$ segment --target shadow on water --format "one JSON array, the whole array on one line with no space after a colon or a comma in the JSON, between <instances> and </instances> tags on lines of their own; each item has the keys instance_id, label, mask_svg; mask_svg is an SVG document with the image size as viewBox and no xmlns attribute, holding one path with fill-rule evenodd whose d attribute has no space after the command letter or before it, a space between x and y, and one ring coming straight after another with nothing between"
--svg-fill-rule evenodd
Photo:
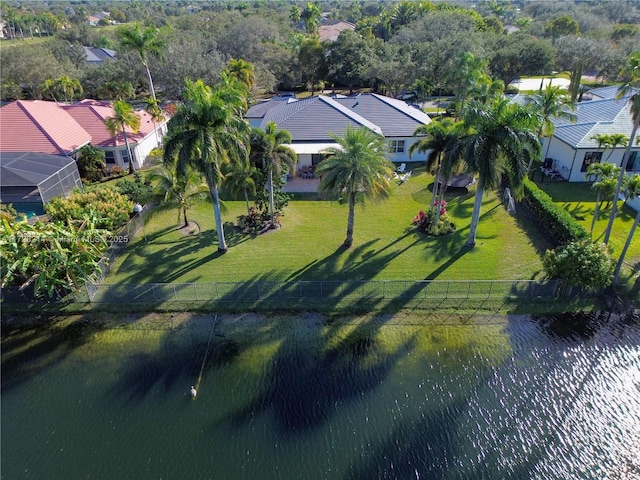
<instances>
[{"instance_id":1,"label":"shadow on water","mask_svg":"<svg viewBox=\"0 0 640 480\"><path fill-rule=\"evenodd\" d=\"M328 333L321 331L322 323L318 322L314 327L316 331L309 333L309 338L321 340L312 344L302 344L295 334L290 334L284 339L266 373L265 390L246 406L230 414L227 420L236 426L249 423L256 413L271 413L282 435L288 437L322 426L333 415L339 414L339 409L344 403L358 400L381 385L399 359L414 347L414 338L409 338L392 353L383 352L375 337L384 322L374 318L361 323L347 333L341 331L343 325L328 325Z\"/></svg>"},{"instance_id":2,"label":"shadow on water","mask_svg":"<svg viewBox=\"0 0 640 480\"><path fill-rule=\"evenodd\" d=\"M75 350L91 340L96 332L104 328L103 322L84 316L79 316L70 321L60 322L55 317L43 319L41 323L24 327L14 326L11 319L4 318L2 325L2 360L0 367L2 378L1 383L2 391L5 392L37 376L62 361Z\"/></svg>"},{"instance_id":3,"label":"shadow on water","mask_svg":"<svg viewBox=\"0 0 640 480\"><path fill-rule=\"evenodd\" d=\"M125 363L128 367L122 376L115 384L112 391L115 396L133 402L140 402L155 389L160 389L163 393L171 390L177 385L186 391L187 386L195 383L201 368L205 373L228 364L240 354L242 348L236 341L225 338L214 330L207 356L208 335L197 335L191 342L175 332L165 336L165 340L155 354L139 353L130 356Z\"/></svg>"}]
</instances>

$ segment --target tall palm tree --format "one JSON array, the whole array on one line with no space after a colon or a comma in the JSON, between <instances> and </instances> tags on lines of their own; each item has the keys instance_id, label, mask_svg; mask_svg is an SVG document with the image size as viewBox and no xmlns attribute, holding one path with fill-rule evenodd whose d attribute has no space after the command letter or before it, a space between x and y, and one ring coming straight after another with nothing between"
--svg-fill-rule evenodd
<instances>
[{"instance_id":1,"label":"tall palm tree","mask_svg":"<svg viewBox=\"0 0 640 480\"><path fill-rule=\"evenodd\" d=\"M111 135L115 136L120 131L123 136L128 154L129 160L129 167L130 173L134 173L135 169L133 165L134 160L129 143L126 129L130 128L135 135L137 133L140 127L140 118L134 110L132 106L124 101L118 100L113 103L114 116L105 119L105 124Z\"/></svg>"},{"instance_id":2,"label":"tall palm tree","mask_svg":"<svg viewBox=\"0 0 640 480\"><path fill-rule=\"evenodd\" d=\"M111 80L101 84L98 88L98 94L100 98L116 100L124 100L133 98L135 95L135 91L131 82L120 82L115 80Z\"/></svg>"},{"instance_id":3,"label":"tall palm tree","mask_svg":"<svg viewBox=\"0 0 640 480\"><path fill-rule=\"evenodd\" d=\"M613 204L603 241L606 244L608 244L614 220L617 214L617 203L623 184L627 166L631 153L631 147L636 140L636 136L640 122L640 92L637 90L640 89L640 50L630 54L627 59L627 63L621 73L628 80L618 88L618 92L615 98L620 99L630 94L629 102L633 125L629 141L622 160L621 169L613 199Z\"/></svg>"},{"instance_id":4,"label":"tall palm tree","mask_svg":"<svg viewBox=\"0 0 640 480\"><path fill-rule=\"evenodd\" d=\"M165 42L159 38L160 29L150 26L143 28L137 21L132 24L120 27L116 32L122 49L136 52L139 56L146 70L151 96L156 100L156 95L149 67L149 56L160 57L162 52L166 47Z\"/></svg>"},{"instance_id":5,"label":"tall palm tree","mask_svg":"<svg viewBox=\"0 0 640 480\"><path fill-rule=\"evenodd\" d=\"M470 227L470 231L466 244L469 248L475 246L476 234L484 190L497 188L504 173L509 177L511 186L516 194L520 190L523 178L526 174L526 160L532 156L540 154L540 143L533 131L538 125L536 116L525 107L511 102L504 97L488 104L472 101L464 111L464 123L469 130L460 140L454 149L459 151L470 170L478 174L474 206Z\"/></svg>"},{"instance_id":6,"label":"tall palm tree","mask_svg":"<svg viewBox=\"0 0 640 480\"><path fill-rule=\"evenodd\" d=\"M191 169L187 168L180 176L175 169L175 165L169 165L153 171L148 178L154 183L153 199L163 202L175 204L178 208L178 223L182 212L184 220L183 226L187 227L189 223L187 215L187 210L191 205L192 201L198 199L204 199L208 192L208 186L201 181L201 177Z\"/></svg>"},{"instance_id":7,"label":"tall palm tree","mask_svg":"<svg viewBox=\"0 0 640 480\"><path fill-rule=\"evenodd\" d=\"M270 205L271 225L275 226L274 196L273 179L274 175L279 176L282 172L285 165L288 171L292 171L297 161L297 154L286 144L290 144L292 140L291 134L285 130L278 130L275 122L271 121L266 124L264 132L258 128L252 129L251 142L251 157L257 163L261 163L268 176L269 200Z\"/></svg>"},{"instance_id":8,"label":"tall palm tree","mask_svg":"<svg viewBox=\"0 0 640 480\"><path fill-rule=\"evenodd\" d=\"M390 179L394 170L394 166L387 157L388 147L383 137L364 127L356 128L349 126L341 137L330 132L330 136L337 142L338 146L326 148L323 153L328 157L316 167L316 174L321 177L318 189L334 199L347 202L349 207L348 220L346 236L343 246L349 248L353 243L354 220L355 204L366 199L381 199L387 197L390 186Z\"/></svg>"},{"instance_id":9,"label":"tall palm tree","mask_svg":"<svg viewBox=\"0 0 640 480\"><path fill-rule=\"evenodd\" d=\"M228 248L225 240L219 196L219 186L223 178L222 164L246 158L247 152L249 125L238 113L246 103L245 91L231 91L227 85L220 85L215 89L205 85L201 80L194 82L187 80L183 95L184 103L178 107L176 114L169 120L163 155L164 165L170 165L175 161L177 174L182 174L190 167L204 175L212 201L218 237L218 251L224 253Z\"/></svg>"},{"instance_id":10,"label":"tall palm tree","mask_svg":"<svg viewBox=\"0 0 640 480\"><path fill-rule=\"evenodd\" d=\"M548 151L551 138L555 130L555 126L552 120L553 118L564 119L574 122L576 121L575 106L571 101L569 96L558 86L552 86L550 82L544 90L540 89L539 93L530 95L525 100L525 104L535 109L541 120L538 132L538 138L541 142L543 137L547 137L546 148L544 158ZM531 157L527 169L527 173L529 173L535 158Z\"/></svg>"},{"instance_id":11,"label":"tall palm tree","mask_svg":"<svg viewBox=\"0 0 640 480\"><path fill-rule=\"evenodd\" d=\"M620 255L615 271L614 270L613 285L617 284L623 262L637 227L640 222L640 208L636 213L635 219ZM640 197L640 174L636 174L627 178L625 184L625 199L628 201Z\"/></svg>"},{"instance_id":12,"label":"tall palm tree","mask_svg":"<svg viewBox=\"0 0 640 480\"><path fill-rule=\"evenodd\" d=\"M592 188L596 193L596 202L593 219L591 225L590 234L593 235L593 231L598 218L602 201L601 202L601 197L609 198L615 190L616 182L616 177L619 172L620 168L610 163L593 163L589 165L586 172L586 176L589 177L594 176L596 181L592 184Z\"/></svg>"}]
</instances>

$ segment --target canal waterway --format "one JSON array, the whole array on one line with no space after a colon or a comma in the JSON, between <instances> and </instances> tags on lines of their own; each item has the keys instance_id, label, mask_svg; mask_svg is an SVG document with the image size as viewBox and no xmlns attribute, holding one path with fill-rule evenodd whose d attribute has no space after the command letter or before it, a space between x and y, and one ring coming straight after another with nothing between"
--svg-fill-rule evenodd
<instances>
[{"instance_id":1,"label":"canal waterway","mask_svg":"<svg viewBox=\"0 0 640 480\"><path fill-rule=\"evenodd\" d=\"M160 319L133 317L106 326L83 317L35 329L5 329L2 340L1 479L216 479L333 480L416 479L640 479L640 321L637 315L615 316L603 313L589 316L480 316L464 317L401 315L329 318L314 314L298 316L217 315L177 315ZM198 387L195 399L189 393L191 385Z\"/></svg>"}]
</instances>

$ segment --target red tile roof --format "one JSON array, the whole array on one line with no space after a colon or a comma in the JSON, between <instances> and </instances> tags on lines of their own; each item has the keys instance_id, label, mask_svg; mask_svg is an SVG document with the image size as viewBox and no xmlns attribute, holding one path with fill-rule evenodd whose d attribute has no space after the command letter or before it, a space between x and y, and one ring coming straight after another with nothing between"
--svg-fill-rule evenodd
<instances>
[{"instance_id":1,"label":"red tile roof","mask_svg":"<svg viewBox=\"0 0 640 480\"><path fill-rule=\"evenodd\" d=\"M124 138L121 133L113 137L104 124L104 120L114 114L109 102L102 102L88 99L69 105L59 105L54 102L42 101L17 101L0 108L0 151L30 151L51 154L67 154L88 143L100 147L124 146ZM127 128L127 137L130 143L136 143L152 133L155 127L150 115L144 111L136 111L141 120L139 132L135 134Z\"/></svg>"},{"instance_id":2,"label":"red tile roof","mask_svg":"<svg viewBox=\"0 0 640 480\"><path fill-rule=\"evenodd\" d=\"M77 122L54 102L36 100L32 101L19 100L6 105L0 108L0 151L30 151L51 154L66 154L73 151L82 146L91 142L91 135Z\"/></svg>"}]
</instances>

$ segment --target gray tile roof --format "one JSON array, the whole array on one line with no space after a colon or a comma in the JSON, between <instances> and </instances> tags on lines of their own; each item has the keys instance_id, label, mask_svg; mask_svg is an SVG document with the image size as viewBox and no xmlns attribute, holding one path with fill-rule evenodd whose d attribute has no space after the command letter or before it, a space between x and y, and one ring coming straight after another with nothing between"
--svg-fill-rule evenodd
<instances>
[{"instance_id":1,"label":"gray tile roof","mask_svg":"<svg viewBox=\"0 0 640 480\"><path fill-rule=\"evenodd\" d=\"M366 118L380 127L385 137L397 137L412 136L414 131L418 126L430 123L430 119L428 115L420 109L410 106L406 102L376 94L367 93L335 100L355 112Z\"/></svg>"},{"instance_id":2,"label":"gray tile roof","mask_svg":"<svg viewBox=\"0 0 640 480\"><path fill-rule=\"evenodd\" d=\"M575 148L598 148L598 142L590 137L597 135L603 135L621 133L630 137L632 132L633 124L629 106L624 100L617 101L612 99L582 102L578 106L576 111L578 118L574 125L566 120L553 121L556 126L554 136ZM634 140L633 145L637 145Z\"/></svg>"},{"instance_id":3,"label":"gray tile roof","mask_svg":"<svg viewBox=\"0 0 640 480\"><path fill-rule=\"evenodd\" d=\"M275 121L279 129L289 130L295 142L311 141L315 142L331 140L327 132L342 133L347 125L364 126L386 137L411 137L416 128L431 121L428 115L421 110L411 106L402 101L375 94L362 94L348 97L341 96L331 97L321 95L298 100L290 99L285 102L274 99L254 105L248 110L246 117L250 119L262 119L260 126L264 128L267 122Z\"/></svg>"},{"instance_id":4,"label":"gray tile roof","mask_svg":"<svg viewBox=\"0 0 640 480\"><path fill-rule=\"evenodd\" d=\"M358 127L363 126L382 135L382 130L378 126L342 105L335 100L325 96L315 96L289 103L284 103L268 110L264 115L260 127L264 129L268 121L274 121L280 129L290 131L294 142L305 141L332 141L329 132L339 134L345 130L348 125Z\"/></svg>"}]
</instances>

